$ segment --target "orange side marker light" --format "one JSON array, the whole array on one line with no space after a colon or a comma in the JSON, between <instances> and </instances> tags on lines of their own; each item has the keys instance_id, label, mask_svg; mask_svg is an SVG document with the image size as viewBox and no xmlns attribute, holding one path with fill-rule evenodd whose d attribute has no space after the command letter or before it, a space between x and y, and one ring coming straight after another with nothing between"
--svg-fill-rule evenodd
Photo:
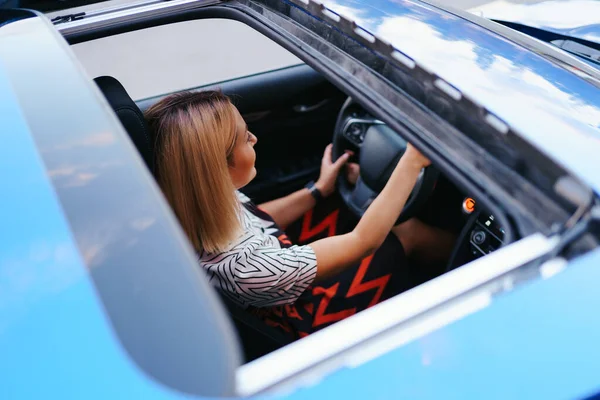
<instances>
[{"instance_id":1,"label":"orange side marker light","mask_svg":"<svg viewBox=\"0 0 600 400\"><path fill-rule=\"evenodd\" d=\"M467 214L471 214L475 209L475 200L469 197L467 197L463 202L462 206L463 212L465 212Z\"/></svg>"}]
</instances>

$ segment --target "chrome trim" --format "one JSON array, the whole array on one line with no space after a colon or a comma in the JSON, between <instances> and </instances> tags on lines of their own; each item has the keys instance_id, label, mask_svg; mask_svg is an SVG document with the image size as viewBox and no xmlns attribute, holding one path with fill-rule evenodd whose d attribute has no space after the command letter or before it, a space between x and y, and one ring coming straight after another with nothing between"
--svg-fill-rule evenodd
<instances>
[{"instance_id":1,"label":"chrome trim","mask_svg":"<svg viewBox=\"0 0 600 400\"><path fill-rule=\"evenodd\" d=\"M392 328L398 329L397 334L403 334L405 328L416 318L441 306L445 316L438 317L448 319L447 312L452 312L452 308L445 308L447 302L458 302L464 305L464 300L468 300L471 291L496 281L504 275L536 259L550 251L558 242L558 237L546 237L540 233L536 233L419 286L285 347L247 364L238 369L236 376L237 395L248 396L263 392L295 388L309 377L317 379L349 363L346 357L349 350L356 350L355 346L361 344L361 353L365 350L364 346L382 346L380 335ZM465 313L453 313L459 318ZM363 352L362 359L370 359ZM372 339L369 345L363 342ZM419 337L412 335L409 340Z\"/></svg>"},{"instance_id":2,"label":"chrome trim","mask_svg":"<svg viewBox=\"0 0 600 400\"><path fill-rule=\"evenodd\" d=\"M310 105L304 104L300 104L293 106L293 110L298 113L306 113L314 111L329 103L330 99L326 99L322 100L315 104Z\"/></svg>"},{"instance_id":3,"label":"chrome trim","mask_svg":"<svg viewBox=\"0 0 600 400\"><path fill-rule=\"evenodd\" d=\"M377 125L381 125L385 124L383 121L375 119L363 118L349 118L344 125L343 130L344 131L352 124L364 124Z\"/></svg>"},{"instance_id":4,"label":"chrome trim","mask_svg":"<svg viewBox=\"0 0 600 400\"><path fill-rule=\"evenodd\" d=\"M151 4L160 3L164 2L164 0L144 0L134 3L129 3L113 6L86 11L84 18L90 18L90 17L124 10L131 9Z\"/></svg>"},{"instance_id":5,"label":"chrome trim","mask_svg":"<svg viewBox=\"0 0 600 400\"><path fill-rule=\"evenodd\" d=\"M462 97L462 93L457 89L444 80L440 78L438 78L434 81L434 85L439 89L445 93L456 101L460 101Z\"/></svg>"},{"instance_id":6,"label":"chrome trim","mask_svg":"<svg viewBox=\"0 0 600 400\"><path fill-rule=\"evenodd\" d=\"M359 146L362 144L363 137L360 142L353 140L355 139L347 134L348 128L353 124L379 125L385 125L384 122L376 119L362 118L348 118L344 124L342 130L342 135L353 143ZM366 129L364 133L366 135Z\"/></svg>"},{"instance_id":7,"label":"chrome trim","mask_svg":"<svg viewBox=\"0 0 600 400\"><path fill-rule=\"evenodd\" d=\"M223 0L174 0L167 2L153 2L149 4L143 3L138 3L139 6L120 8L115 10L107 9L100 10L91 13L83 19L56 25L56 29L64 36L80 33L92 29L103 28L128 22L133 22L142 19L168 13L185 11L206 6L218 4L223 2Z\"/></svg>"}]
</instances>

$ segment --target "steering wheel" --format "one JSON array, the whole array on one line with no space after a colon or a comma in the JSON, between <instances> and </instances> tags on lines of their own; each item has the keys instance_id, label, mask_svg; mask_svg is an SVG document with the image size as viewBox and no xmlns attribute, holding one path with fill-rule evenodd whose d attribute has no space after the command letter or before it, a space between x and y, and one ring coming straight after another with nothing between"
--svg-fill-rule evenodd
<instances>
[{"instance_id":1,"label":"steering wheel","mask_svg":"<svg viewBox=\"0 0 600 400\"><path fill-rule=\"evenodd\" d=\"M408 143L400 136L383 122L378 120L367 114L361 106L348 98L339 112L333 136L332 160L336 160L348 149L354 150L358 157L360 168L360 175L355 185L351 185L344 174L340 174L337 181L338 190L344 202L355 215L360 218L372 202L385 186L399 160L404 153ZM422 170L412 191L395 225L405 221L415 215L424 204L433 190L439 173L434 167L430 166Z\"/></svg>"}]
</instances>

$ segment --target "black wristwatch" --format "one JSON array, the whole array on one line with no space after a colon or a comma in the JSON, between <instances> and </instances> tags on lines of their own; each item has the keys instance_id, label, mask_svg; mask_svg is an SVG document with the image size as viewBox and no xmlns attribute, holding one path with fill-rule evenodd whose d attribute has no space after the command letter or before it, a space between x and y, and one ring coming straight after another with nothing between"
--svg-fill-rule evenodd
<instances>
[{"instance_id":1,"label":"black wristwatch","mask_svg":"<svg viewBox=\"0 0 600 400\"><path fill-rule=\"evenodd\" d=\"M322 194L316 186L314 181L311 181L304 187L309 190L314 199L318 202L320 201L324 198Z\"/></svg>"}]
</instances>

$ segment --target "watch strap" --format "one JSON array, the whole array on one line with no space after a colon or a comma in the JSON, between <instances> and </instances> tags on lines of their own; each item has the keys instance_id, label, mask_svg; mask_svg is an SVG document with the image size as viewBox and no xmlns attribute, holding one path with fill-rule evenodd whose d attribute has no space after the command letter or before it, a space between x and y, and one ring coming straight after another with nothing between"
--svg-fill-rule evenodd
<instances>
[{"instance_id":1,"label":"watch strap","mask_svg":"<svg viewBox=\"0 0 600 400\"><path fill-rule=\"evenodd\" d=\"M311 181L305 186L310 192L314 199L318 202L322 200L324 198L322 194L316 186L314 181Z\"/></svg>"}]
</instances>

